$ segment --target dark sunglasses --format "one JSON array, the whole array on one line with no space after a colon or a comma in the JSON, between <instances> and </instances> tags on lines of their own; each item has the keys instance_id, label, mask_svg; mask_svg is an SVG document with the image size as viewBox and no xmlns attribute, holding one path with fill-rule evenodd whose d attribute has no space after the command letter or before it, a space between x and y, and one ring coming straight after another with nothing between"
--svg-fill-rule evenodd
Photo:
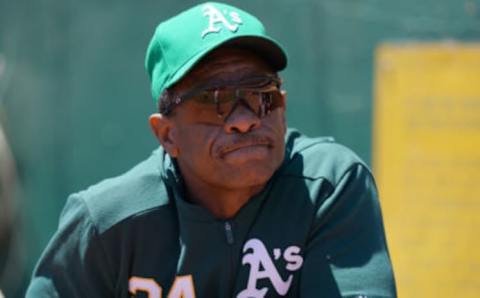
<instances>
[{"instance_id":1,"label":"dark sunglasses","mask_svg":"<svg viewBox=\"0 0 480 298\"><path fill-rule=\"evenodd\" d=\"M171 112L174 107L188 100L191 100L202 105L202 116L206 121L220 119L223 121L228 118L238 105L242 104L259 117L263 118L273 110L283 105L282 95L280 89L280 81L278 77L272 76L263 76L261 77L255 77L230 84L219 86L213 86L196 89L179 96L175 96L173 101L169 104L163 106L163 111L159 111L165 115Z\"/></svg>"}]
</instances>

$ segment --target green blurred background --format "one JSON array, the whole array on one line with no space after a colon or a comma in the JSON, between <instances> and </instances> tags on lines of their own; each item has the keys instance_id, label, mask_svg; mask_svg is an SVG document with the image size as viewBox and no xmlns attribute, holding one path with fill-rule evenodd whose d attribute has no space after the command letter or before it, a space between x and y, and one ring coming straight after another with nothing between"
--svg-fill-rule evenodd
<instances>
[{"instance_id":1,"label":"green blurred background","mask_svg":"<svg viewBox=\"0 0 480 298\"><path fill-rule=\"evenodd\" d=\"M7 137L16 162L19 183L14 194L14 205L1 204L0 208L14 209L14 232L10 238L9 270L0 271L0 287L8 297L22 297L34 264L56 228L59 214L68 194L82 189L104 178L121 173L148 155L157 145L149 130L146 117L156 110L149 93L149 80L143 68L144 52L155 27L161 21L199 2L182 0L142 1L0 0L0 123ZM440 41L444 40L473 41L480 39L480 0L407 0L399 1L377 0L293 0L261 1L226 1L251 12L262 20L270 34L284 45L289 55L289 66L282 74L288 94L288 123L309 135L330 135L353 149L367 162L371 163L372 95L374 58L375 50L380 43L387 41Z\"/></svg>"}]
</instances>

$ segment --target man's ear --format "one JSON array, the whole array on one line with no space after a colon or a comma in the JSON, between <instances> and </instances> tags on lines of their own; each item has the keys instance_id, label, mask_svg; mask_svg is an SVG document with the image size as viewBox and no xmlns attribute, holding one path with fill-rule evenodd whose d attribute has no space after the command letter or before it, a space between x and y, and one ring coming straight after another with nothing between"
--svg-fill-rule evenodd
<instances>
[{"instance_id":1,"label":"man's ear","mask_svg":"<svg viewBox=\"0 0 480 298\"><path fill-rule=\"evenodd\" d=\"M286 110L287 92L285 90L281 90L282 102L283 116L282 114L283 119L284 133L285 133L287 128L286 119Z\"/></svg>"},{"instance_id":2,"label":"man's ear","mask_svg":"<svg viewBox=\"0 0 480 298\"><path fill-rule=\"evenodd\" d=\"M175 127L174 122L170 119L159 113L154 113L149 118L149 123L153 133L163 147L171 157L178 157L179 149L175 139Z\"/></svg>"},{"instance_id":3,"label":"man's ear","mask_svg":"<svg viewBox=\"0 0 480 298\"><path fill-rule=\"evenodd\" d=\"M281 92L282 102L282 107L285 112L286 108L287 94L288 93L284 90L279 91Z\"/></svg>"}]
</instances>

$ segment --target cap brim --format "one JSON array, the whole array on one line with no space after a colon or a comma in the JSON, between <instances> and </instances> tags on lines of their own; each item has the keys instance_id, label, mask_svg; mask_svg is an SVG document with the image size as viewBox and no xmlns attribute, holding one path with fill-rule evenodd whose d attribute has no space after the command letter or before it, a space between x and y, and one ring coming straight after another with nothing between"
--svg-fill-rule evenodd
<instances>
[{"instance_id":1,"label":"cap brim","mask_svg":"<svg viewBox=\"0 0 480 298\"><path fill-rule=\"evenodd\" d=\"M278 43L274 40L265 36L247 35L235 36L232 38L223 40L217 44L199 52L193 56L181 67L178 70L169 81L164 88L168 88L170 87L181 79L203 58L212 51L220 47L227 45L232 45L247 49L259 54L263 59L272 66L275 71L280 71L286 68L287 64L287 57L285 52Z\"/></svg>"}]
</instances>

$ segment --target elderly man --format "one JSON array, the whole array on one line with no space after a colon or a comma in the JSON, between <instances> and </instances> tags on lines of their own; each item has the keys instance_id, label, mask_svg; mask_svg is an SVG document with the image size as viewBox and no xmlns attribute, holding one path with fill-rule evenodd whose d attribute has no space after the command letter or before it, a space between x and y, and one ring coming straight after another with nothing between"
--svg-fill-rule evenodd
<instances>
[{"instance_id":1,"label":"elderly man","mask_svg":"<svg viewBox=\"0 0 480 298\"><path fill-rule=\"evenodd\" d=\"M70 197L62 214L58 230L39 261L27 294L28 297L274 297L395 297L395 288L374 181L369 170L351 151L327 138L310 139L293 130L287 130L285 120L286 96L277 73L286 67L286 55L277 42L267 36L260 21L245 11L221 3L206 3L194 7L162 23L157 27L147 51L146 67L151 79L152 93L160 111L150 116L150 125L161 146L149 158L121 176L104 181Z\"/></svg>"}]
</instances>

